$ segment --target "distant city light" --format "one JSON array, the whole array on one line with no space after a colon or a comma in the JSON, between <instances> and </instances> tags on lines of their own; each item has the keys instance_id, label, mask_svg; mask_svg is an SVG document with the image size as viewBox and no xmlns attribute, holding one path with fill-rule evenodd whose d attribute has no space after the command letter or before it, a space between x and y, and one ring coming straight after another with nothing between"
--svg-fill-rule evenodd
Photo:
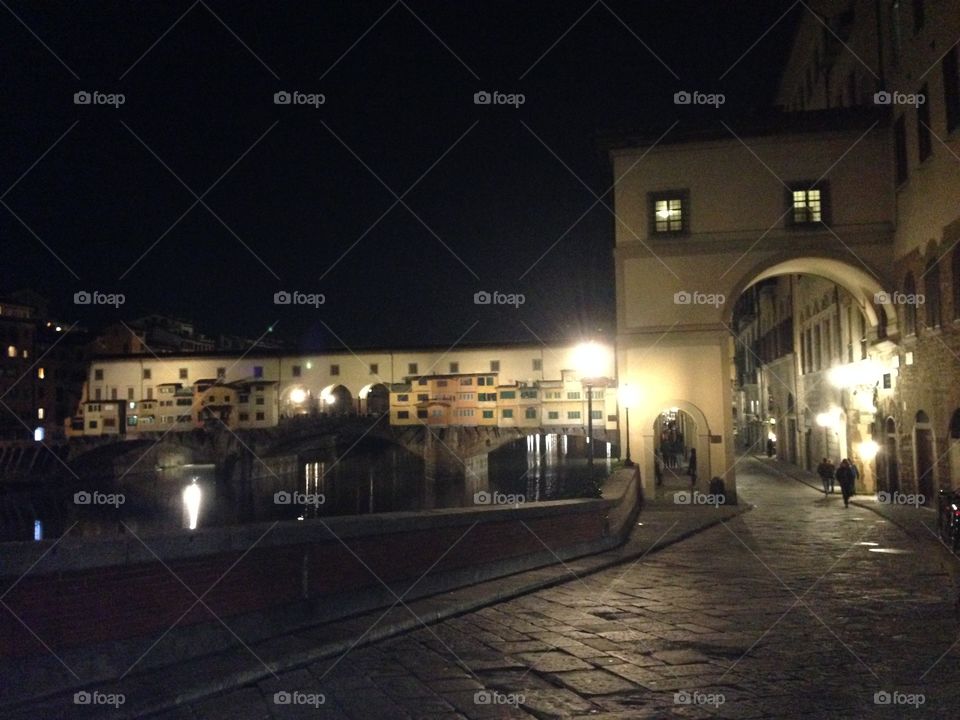
<instances>
[{"instance_id":1,"label":"distant city light","mask_svg":"<svg viewBox=\"0 0 960 720\"><path fill-rule=\"evenodd\" d=\"M45 429L42 427L36 427L33 433L34 441L38 442L42 442L45 437Z\"/></svg>"},{"instance_id":2,"label":"distant city light","mask_svg":"<svg viewBox=\"0 0 960 720\"><path fill-rule=\"evenodd\" d=\"M34 520L34 528L33 539L36 541L41 541L43 538L43 525L41 520Z\"/></svg>"}]
</instances>

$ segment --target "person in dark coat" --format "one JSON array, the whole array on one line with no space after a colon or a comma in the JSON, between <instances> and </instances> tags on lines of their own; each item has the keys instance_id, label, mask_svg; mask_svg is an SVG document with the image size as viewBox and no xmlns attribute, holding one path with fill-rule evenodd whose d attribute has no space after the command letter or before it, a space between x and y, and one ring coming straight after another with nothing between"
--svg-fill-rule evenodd
<instances>
[{"instance_id":1,"label":"person in dark coat","mask_svg":"<svg viewBox=\"0 0 960 720\"><path fill-rule=\"evenodd\" d=\"M695 448L691 448L689 452L688 471L690 478L691 486L696 485L697 479L697 456Z\"/></svg>"},{"instance_id":2,"label":"person in dark coat","mask_svg":"<svg viewBox=\"0 0 960 720\"><path fill-rule=\"evenodd\" d=\"M825 456L817 468L817 473L820 477L822 481L825 494L834 492L835 466Z\"/></svg>"},{"instance_id":3,"label":"person in dark coat","mask_svg":"<svg viewBox=\"0 0 960 720\"><path fill-rule=\"evenodd\" d=\"M855 471L850 463L848 459L843 459L840 466L836 471L836 480L839 482L845 507L848 507L849 499L853 494L855 478Z\"/></svg>"}]
</instances>

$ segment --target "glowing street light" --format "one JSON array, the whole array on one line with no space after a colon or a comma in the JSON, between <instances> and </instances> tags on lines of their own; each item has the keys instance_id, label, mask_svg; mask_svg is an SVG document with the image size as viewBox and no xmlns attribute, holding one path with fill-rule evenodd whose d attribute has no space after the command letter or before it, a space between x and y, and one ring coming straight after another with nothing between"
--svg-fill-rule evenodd
<instances>
[{"instance_id":1,"label":"glowing street light","mask_svg":"<svg viewBox=\"0 0 960 720\"><path fill-rule=\"evenodd\" d=\"M841 412L839 408L833 408L831 410L817 414L815 420L817 425L824 428L828 428L837 431L840 425L840 414Z\"/></svg>"},{"instance_id":2,"label":"glowing street light","mask_svg":"<svg viewBox=\"0 0 960 720\"><path fill-rule=\"evenodd\" d=\"M301 388L296 388L291 391L290 395L290 399L292 403L297 404L301 404L305 401L307 396L305 391Z\"/></svg>"},{"instance_id":3,"label":"glowing street light","mask_svg":"<svg viewBox=\"0 0 960 720\"><path fill-rule=\"evenodd\" d=\"M859 455L864 461L869 462L875 458L879 450L879 446L875 441L870 440L859 443L858 450Z\"/></svg>"}]
</instances>

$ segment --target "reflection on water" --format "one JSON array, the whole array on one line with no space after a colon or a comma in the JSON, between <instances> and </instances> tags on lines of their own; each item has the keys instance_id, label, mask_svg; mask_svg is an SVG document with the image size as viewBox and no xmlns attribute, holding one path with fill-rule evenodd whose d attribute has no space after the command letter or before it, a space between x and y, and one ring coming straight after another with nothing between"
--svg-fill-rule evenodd
<instances>
[{"instance_id":1,"label":"reflection on water","mask_svg":"<svg viewBox=\"0 0 960 720\"><path fill-rule=\"evenodd\" d=\"M589 474L584 443L576 444L564 435L528 436L491 452L480 463L425 466L422 458L395 446L373 453L355 450L337 460L329 461L319 460L305 463L299 489L305 498L322 496L322 503L304 503L279 515L289 518L413 511L489 504L506 495L511 501L531 502L584 496ZM609 443L596 443L595 471L608 475L612 464Z\"/></svg>"},{"instance_id":2,"label":"reflection on water","mask_svg":"<svg viewBox=\"0 0 960 720\"><path fill-rule=\"evenodd\" d=\"M0 540L32 540L37 519L42 523L44 540L57 536L73 522L80 535L118 535L130 530L137 533L269 521L462 507L510 502L532 502L595 495L590 486L584 439L540 434L519 439L488 454L467 461L425 462L421 456L395 445L369 438L343 449L331 447L305 458L282 458L271 464L269 459L242 481L210 464L138 470L119 479L103 478L97 486L123 500L113 505L77 504L66 488L47 489L57 500L42 507L46 512L29 511L15 527L8 525ZM597 442L595 448L595 473L609 474L611 463L609 443Z\"/></svg>"}]
</instances>

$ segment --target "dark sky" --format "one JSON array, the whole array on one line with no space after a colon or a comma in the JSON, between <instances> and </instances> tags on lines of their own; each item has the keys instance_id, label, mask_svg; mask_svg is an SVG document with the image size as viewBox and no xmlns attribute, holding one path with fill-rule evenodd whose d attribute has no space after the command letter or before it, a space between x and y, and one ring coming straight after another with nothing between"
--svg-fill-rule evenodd
<instances>
[{"instance_id":1,"label":"dark sky","mask_svg":"<svg viewBox=\"0 0 960 720\"><path fill-rule=\"evenodd\" d=\"M541 0L518 2L307 2L27 3L8 0L10 11L0 8L0 57L5 77L0 174L0 294L27 286L50 296L63 318L91 324L158 311L193 318L203 330L258 335L271 323L296 345L330 344L329 327L349 346L436 343L495 341L535 341L614 329L613 219L602 203L580 218L613 181L598 138L610 130L689 123L695 114L671 101L678 88L725 93L727 116L769 104L794 20L790 15L763 38L721 82L719 77L794 3L781 0L746 2L564 2ZM120 310L73 306L74 291L124 292L127 302ZM326 304L317 310L273 305L273 293L282 289L325 294ZM520 309L474 305L473 294L481 290L523 293L527 300ZM481 89L525 94L523 107L474 105L473 94ZM73 94L81 90L124 94L122 107L74 105ZM274 105L279 90L325 94L322 107ZM7 193L7 189L66 131L65 137Z\"/></svg>"}]
</instances>

